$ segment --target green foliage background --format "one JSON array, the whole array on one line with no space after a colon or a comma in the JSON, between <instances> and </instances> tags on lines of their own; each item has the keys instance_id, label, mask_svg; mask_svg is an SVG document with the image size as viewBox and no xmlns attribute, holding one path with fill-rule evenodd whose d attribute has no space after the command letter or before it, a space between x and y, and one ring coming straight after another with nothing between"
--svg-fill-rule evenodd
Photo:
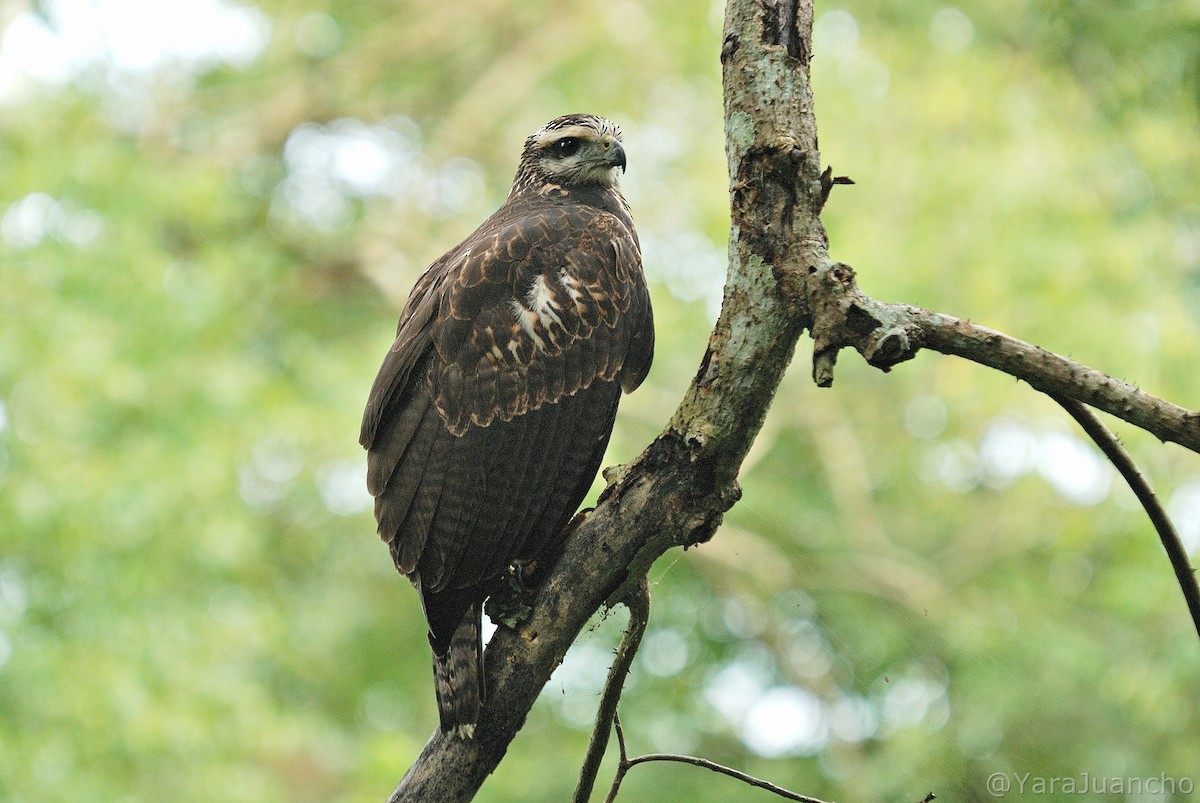
<instances>
[{"instance_id":1,"label":"green foliage background","mask_svg":"<svg viewBox=\"0 0 1200 803\"><path fill-rule=\"evenodd\" d=\"M594 110L624 125L631 165L625 184L644 242L661 343L650 381L624 404L608 462L628 460L657 433L694 371L719 302L727 221L719 71L721 5L664 2L265 2L246 9L265 38L255 58L168 63L128 76L101 57L59 82L0 73L0 415L0 800L351 801L384 799L437 722L419 605L376 539L362 484L357 419L409 285L504 197L522 137L560 112ZM830 391L811 386L804 342L743 475L744 497L710 545L665 557L653 571L655 615L621 710L631 750L702 754L810 795L843 800L986 800L989 774L1200 779L1200 649L1156 536L1127 493L1052 403L1005 377L930 353L883 376L847 355ZM866 292L971 318L1074 357L1190 408L1200 407L1200 119L1200 14L1194 2L1147 2L854 0L819 6L813 73L823 158L858 184L837 188L825 214L833 256L856 266ZM480 800L561 801L572 790L601 680L624 617L614 613L583 635ZM1118 424L1192 544L1200 551L1200 461ZM622 800L773 800L696 768L653 764L631 772ZM391 183L373 185L361 166L383 152ZM0 3L11 46L24 5Z\"/></svg>"}]
</instances>

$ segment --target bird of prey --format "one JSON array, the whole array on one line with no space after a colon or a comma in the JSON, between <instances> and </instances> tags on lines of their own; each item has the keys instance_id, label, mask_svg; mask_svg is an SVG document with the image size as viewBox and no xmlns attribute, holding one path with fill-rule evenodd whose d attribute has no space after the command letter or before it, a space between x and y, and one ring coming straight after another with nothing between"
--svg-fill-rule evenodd
<instances>
[{"instance_id":1,"label":"bird of prey","mask_svg":"<svg viewBox=\"0 0 1200 803\"><path fill-rule=\"evenodd\" d=\"M481 605L513 567L552 553L595 477L611 432L621 392L637 389L651 366L654 339L652 313L633 221L616 179L627 165L619 127L605 118L577 113L552 120L526 139L508 199L466 239L433 263L419 278L402 311L395 340L372 386L359 439L368 452L368 489L374 497L379 536L388 544L395 565L420 592L432 653L441 730L465 738L472 736L482 702Z\"/></svg>"}]
</instances>

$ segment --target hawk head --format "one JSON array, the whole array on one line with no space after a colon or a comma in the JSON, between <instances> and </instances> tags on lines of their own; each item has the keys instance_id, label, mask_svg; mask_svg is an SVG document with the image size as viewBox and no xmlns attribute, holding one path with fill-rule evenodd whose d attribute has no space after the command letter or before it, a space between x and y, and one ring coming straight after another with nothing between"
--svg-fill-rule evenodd
<instances>
[{"instance_id":1,"label":"hawk head","mask_svg":"<svg viewBox=\"0 0 1200 803\"><path fill-rule=\"evenodd\" d=\"M513 189L513 193L526 189L538 189L549 184L564 186L592 185L604 188L616 187L618 169L625 171L626 157L621 142L621 130L616 124L597 115L574 114L553 119L526 139Z\"/></svg>"}]
</instances>

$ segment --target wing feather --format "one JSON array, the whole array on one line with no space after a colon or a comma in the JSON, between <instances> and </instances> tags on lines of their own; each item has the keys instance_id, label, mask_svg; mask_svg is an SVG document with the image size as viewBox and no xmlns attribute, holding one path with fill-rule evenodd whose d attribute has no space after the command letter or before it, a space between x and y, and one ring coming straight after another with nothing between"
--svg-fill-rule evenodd
<instances>
[{"instance_id":1,"label":"wing feather","mask_svg":"<svg viewBox=\"0 0 1200 803\"><path fill-rule=\"evenodd\" d=\"M437 412L426 398L424 405L416 404L411 408L420 412L420 421L404 448L403 461L389 451L378 451L379 459L387 461L393 469L386 485L376 496L375 509L380 536L390 547L398 569L407 575L413 572L426 543L428 530L418 526L409 518L414 502L422 491L428 491L426 475L430 466L432 454L437 450L444 435Z\"/></svg>"},{"instance_id":2,"label":"wing feather","mask_svg":"<svg viewBox=\"0 0 1200 803\"><path fill-rule=\"evenodd\" d=\"M360 444L369 450L374 445L381 422L386 414L394 413L394 405L402 399L411 382L422 379L414 370L430 345L430 333L434 328L445 286L445 280L458 255L461 246L432 264L418 280L401 314L394 343L387 354L370 390L360 430Z\"/></svg>"},{"instance_id":3,"label":"wing feather","mask_svg":"<svg viewBox=\"0 0 1200 803\"><path fill-rule=\"evenodd\" d=\"M493 237L506 245L467 249L441 301L442 322L431 335L438 358L429 374L433 399L451 431L461 435L472 423L484 427L497 418L505 421L579 391L597 380L612 380L622 369L632 337L631 327L645 324L649 298L642 290L639 250L633 230L615 215L593 207L555 208L517 219ZM649 348L636 355L642 376L648 365ZM510 262L508 254L523 256Z\"/></svg>"},{"instance_id":4,"label":"wing feather","mask_svg":"<svg viewBox=\"0 0 1200 803\"><path fill-rule=\"evenodd\" d=\"M515 560L535 557L565 526L589 488L604 453L621 390L631 390L644 379L653 355L652 322L637 240L627 215L586 205L527 207L505 205L474 234L423 273L404 309L395 339L372 388L359 436L368 450L368 488L375 497L380 536L390 545L397 567L420 585L425 602L452 598L458 612L462 589L488 582ZM439 613L427 611L432 639L449 639Z\"/></svg>"}]
</instances>

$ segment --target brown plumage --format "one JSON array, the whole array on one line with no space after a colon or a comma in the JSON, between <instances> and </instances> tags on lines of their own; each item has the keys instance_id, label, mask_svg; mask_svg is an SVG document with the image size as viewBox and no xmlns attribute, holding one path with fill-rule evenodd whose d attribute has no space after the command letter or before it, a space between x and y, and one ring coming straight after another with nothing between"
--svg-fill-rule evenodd
<instances>
[{"instance_id":1,"label":"brown plumage","mask_svg":"<svg viewBox=\"0 0 1200 803\"><path fill-rule=\"evenodd\" d=\"M608 441L621 392L634 390L646 376L654 353L652 316L634 225L615 181L626 162L619 129L607 119L573 114L552 121L526 139L513 187L505 203L470 236L431 265L419 279L402 312L396 338L372 387L359 440L368 451L368 488L374 496L379 535L388 544L396 566L419 590L428 627L442 731L470 736L482 702L481 604L511 565L535 559L556 543L592 483Z\"/></svg>"}]
</instances>

